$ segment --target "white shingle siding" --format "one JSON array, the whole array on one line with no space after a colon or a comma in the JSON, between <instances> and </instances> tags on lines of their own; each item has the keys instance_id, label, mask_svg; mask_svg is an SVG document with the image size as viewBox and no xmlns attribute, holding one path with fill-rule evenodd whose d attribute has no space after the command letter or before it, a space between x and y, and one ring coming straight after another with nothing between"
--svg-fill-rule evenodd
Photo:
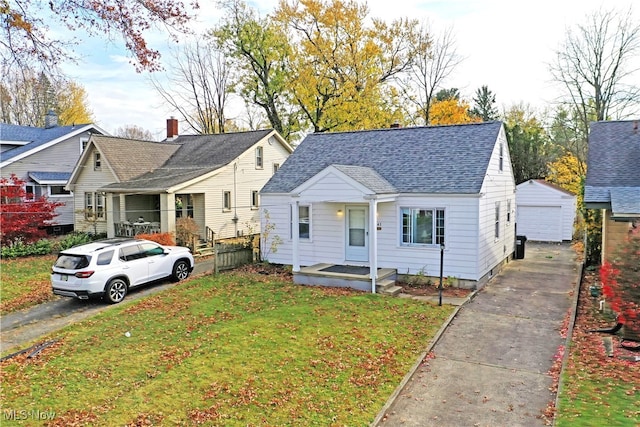
<instances>
[{"instance_id":1,"label":"white shingle siding","mask_svg":"<svg viewBox=\"0 0 640 427\"><path fill-rule=\"evenodd\" d=\"M576 196L572 195L543 183L534 180L530 180L518 185L516 193L517 223L517 234L526 235L528 240L537 240L558 242L571 240L576 212Z\"/></svg>"}]
</instances>

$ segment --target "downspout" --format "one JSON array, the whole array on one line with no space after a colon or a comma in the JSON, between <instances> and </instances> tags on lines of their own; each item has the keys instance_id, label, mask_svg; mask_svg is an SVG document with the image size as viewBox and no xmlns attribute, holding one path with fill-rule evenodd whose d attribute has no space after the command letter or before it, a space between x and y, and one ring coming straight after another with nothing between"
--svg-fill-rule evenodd
<instances>
[{"instance_id":1,"label":"downspout","mask_svg":"<svg viewBox=\"0 0 640 427\"><path fill-rule=\"evenodd\" d=\"M299 201L296 200L295 202L291 203L292 219L292 270L294 273L300 271L299 252L298 248L299 238Z\"/></svg>"},{"instance_id":2,"label":"downspout","mask_svg":"<svg viewBox=\"0 0 640 427\"><path fill-rule=\"evenodd\" d=\"M234 163L233 176L233 194L234 216L232 219L235 228L234 233L237 237L238 235L238 229L237 222L238 224L237 207L237 181L236 177L238 165L237 163L238 162Z\"/></svg>"},{"instance_id":3,"label":"downspout","mask_svg":"<svg viewBox=\"0 0 640 427\"><path fill-rule=\"evenodd\" d=\"M370 275L372 287L372 293L375 294L376 292L377 266L377 200L373 199L369 199L369 222L370 238L369 242L370 264Z\"/></svg>"}]
</instances>

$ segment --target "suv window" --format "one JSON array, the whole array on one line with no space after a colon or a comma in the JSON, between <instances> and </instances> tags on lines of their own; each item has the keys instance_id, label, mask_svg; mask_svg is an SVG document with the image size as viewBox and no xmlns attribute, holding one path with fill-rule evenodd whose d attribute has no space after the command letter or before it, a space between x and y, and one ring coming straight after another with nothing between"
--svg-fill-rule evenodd
<instances>
[{"instance_id":1,"label":"suv window","mask_svg":"<svg viewBox=\"0 0 640 427\"><path fill-rule=\"evenodd\" d=\"M134 245L121 248L119 254L119 258L124 261L130 261L146 257L145 255L140 249L139 245Z\"/></svg>"},{"instance_id":2,"label":"suv window","mask_svg":"<svg viewBox=\"0 0 640 427\"><path fill-rule=\"evenodd\" d=\"M114 250L110 250L103 253L99 254L96 262L97 265L109 265L112 259L114 252Z\"/></svg>"},{"instance_id":3,"label":"suv window","mask_svg":"<svg viewBox=\"0 0 640 427\"><path fill-rule=\"evenodd\" d=\"M59 268L75 270L85 268L89 265L91 257L84 255L60 254L56 261L54 266Z\"/></svg>"},{"instance_id":4,"label":"suv window","mask_svg":"<svg viewBox=\"0 0 640 427\"><path fill-rule=\"evenodd\" d=\"M146 257L165 254L164 253L164 249L156 245L149 243L144 243L140 245L142 247L142 251Z\"/></svg>"}]
</instances>

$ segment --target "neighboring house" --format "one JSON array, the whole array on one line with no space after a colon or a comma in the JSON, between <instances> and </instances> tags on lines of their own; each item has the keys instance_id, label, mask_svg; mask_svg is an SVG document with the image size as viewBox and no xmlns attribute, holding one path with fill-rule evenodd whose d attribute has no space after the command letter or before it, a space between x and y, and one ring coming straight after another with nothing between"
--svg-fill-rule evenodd
<instances>
[{"instance_id":1,"label":"neighboring house","mask_svg":"<svg viewBox=\"0 0 640 427\"><path fill-rule=\"evenodd\" d=\"M234 237L251 232L259 232L259 190L292 151L290 145L274 130L204 135L171 136L166 142L153 142L101 136L92 136L69 181L69 188L74 191L76 212L76 229L106 233L108 237L155 232L176 232L176 218L192 217L198 226L201 239Z\"/></svg>"},{"instance_id":2,"label":"neighboring house","mask_svg":"<svg viewBox=\"0 0 640 427\"><path fill-rule=\"evenodd\" d=\"M500 121L465 125L383 129L379 130L312 134L308 135L262 190L262 229L268 231L262 244L263 257L274 263L293 265L294 279L297 283L322 283L318 277L307 277L305 272L318 265L365 266L371 280L365 284L345 283L336 285L376 291L377 268L390 269L399 274L439 277L441 245L444 245L444 275L458 279L461 286L480 287L513 255L515 239L515 186L504 128ZM315 270L331 271L323 267Z\"/></svg>"},{"instance_id":3,"label":"neighboring house","mask_svg":"<svg viewBox=\"0 0 640 427\"><path fill-rule=\"evenodd\" d=\"M516 185L516 234L526 236L527 240L555 242L570 241L573 235L573 229L576 213L576 196L567 190L544 180L531 180Z\"/></svg>"},{"instance_id":4,"label":"neighboring house","mask_svg":"<svg viewBox=\"0 0 640 427\"><path fill-rule=\"evenodd\" d=\"M12 173L25 182L26 192L36 197L45 196L52 201L65 203L56 209L56 216L48 228L48 232L54 234L69 232L73 230L74 220L73 194L65 188L72 171L92 134L106 134L102 129L92 124L65 126L58 126L56 115L51 112L45 117L45 128L0 123L0 173L3 178L9 178Z\"/></svg>"},{"instance_id":5,"label":"neighboring house","mask_svg":"<svg viewBox=\"0 0 640 427\"><path fill-rule=\"evenodd\" d=\"M614 253L618 245L626 239L630 229L640 225L640 120L631 120L627 121L604 121L592 123L590 129L586 179L584 200L586 209L602 209L602 261L610 259Z\"/></svg>"}]
</instances>

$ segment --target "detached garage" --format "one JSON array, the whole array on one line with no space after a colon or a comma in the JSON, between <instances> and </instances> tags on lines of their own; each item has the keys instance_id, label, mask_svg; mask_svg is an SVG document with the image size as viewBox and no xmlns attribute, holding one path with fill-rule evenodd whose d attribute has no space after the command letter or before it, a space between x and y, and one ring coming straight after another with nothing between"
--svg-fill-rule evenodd
<instances>
[{"instance_id":1,"label":"detached garage","mask_svg":"<svg viewBox=\"0 0 640 427\"><path fill-rule=\"evenodd\" d=\"M576 212L576 196L572 193L551 183L541 180L529 180L516 186L516 234L527 236L527 240L558 242L571 240Z\"/></svg>"}]
</instances>

